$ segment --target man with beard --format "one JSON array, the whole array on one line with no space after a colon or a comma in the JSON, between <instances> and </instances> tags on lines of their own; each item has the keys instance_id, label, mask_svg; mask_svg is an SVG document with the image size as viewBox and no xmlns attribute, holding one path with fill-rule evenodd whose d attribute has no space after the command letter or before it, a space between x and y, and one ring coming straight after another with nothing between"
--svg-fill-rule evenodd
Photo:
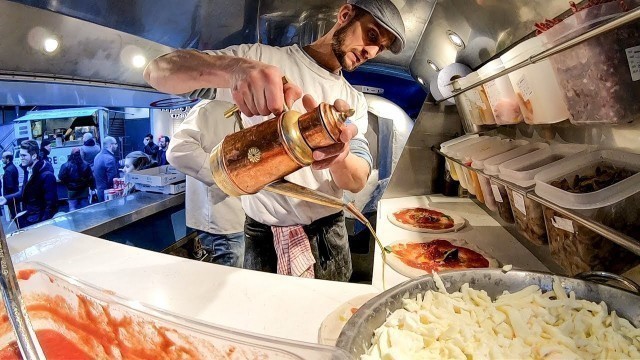
<instances>
[{"instance_id":1,"label":"man with beard","mask_svg":"<svg viewBox=\"0 0 640 360\"><path fill-rule=\"evenodd\" d=\"M217 51L179 50L157 58L148 65L144 75L147 82L160 91L205 99L192 109L189 116L205 116L202 110L208 101L213 99L234 102L242 112L245 126L254 125L282 112L285 106L302 113L312 110L320 101L332 104L341 112L353 108L355 113L341 132L339 143L313 152L314 164L285 177L290 181L342 198L342 190L357 192L364 187L370 172L372 160L364 134L368 125L367 106L364 96L351 87L343 77L341 70L350 71L387 49L399 54L405 43L404 26L400 13L390 0L348 0L337 13L337 22L329 32L311 44L302 48L296 45L280 48L257 44L235 46ZM245 215L245 268L291 275L343 281L348 281L352 270L347 235L342 211L266 192L241 197ZM208 127L173 135L168 156L171 165L209 185L213 184L207 152L201 142L202 132L212 131ZM211 116L210 121L229 121ZM289 81L285 84L281 81L284 75Z\"/></svg>"},{"instance_id":2,"label":"man with beard","mask_svg":"<svg viewBox=\"0 0 640 360\"><path fill-rule=\"evenodd\" d=\"M24 140L20 146L20 156L21 166L25 167L28 171L27 176L23 181L23 185L20 191L16 194L0 197L0 205L4 205L10 201L22 201L22 209L27 212L22 216L18 218L19 227L22 228L52 218L57 211L57 181L51 164L41 159L38 143L34 140Z\"/></svg>"},{"instance_id":3,"label":"man with beard","mask_svg":"<svg viewBox=\"0 0 640 360\"><path fill-rule=\"evenodd\" d=\"M167 152L170 141L170 138L167 136L160 136L159 141L159 149L157 154L158 158L157 163L158 161L158 166L169 165L169 163L167 159Z\"/></svg>"}]
</instances>

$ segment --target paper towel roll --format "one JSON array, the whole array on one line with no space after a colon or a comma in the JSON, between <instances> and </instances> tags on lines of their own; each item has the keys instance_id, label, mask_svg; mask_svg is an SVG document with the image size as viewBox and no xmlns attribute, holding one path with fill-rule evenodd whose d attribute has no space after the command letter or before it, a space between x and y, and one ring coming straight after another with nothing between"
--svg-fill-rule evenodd
<instances>
[{"instance_id":1,"label":"paper towel roll","mask_svg":"<svg viewBox=\"0 0 640 360\"><path fill-rule=\"evenodd\" d=\"M468 66L458 63L454 63L445 67L438 72L437 79L432 80L430 84L430 90L434 98L439 101L449 96L453 95L453 88L449 85L454 78L463 77L471 73L472 71ZM454 105L456 101L452 98L442 102L447 105Z\"/></svg>"}]
</instances>

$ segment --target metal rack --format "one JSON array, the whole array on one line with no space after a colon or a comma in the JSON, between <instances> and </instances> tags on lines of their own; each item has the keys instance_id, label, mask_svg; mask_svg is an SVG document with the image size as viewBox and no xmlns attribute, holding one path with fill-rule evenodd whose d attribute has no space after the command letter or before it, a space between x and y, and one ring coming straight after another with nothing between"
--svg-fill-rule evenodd
<instances>
[{"instance_id":1,"label":"metal rack","mask_svg":"<svg viewBox=\"0 0 640 360\"><path fill-rule=\"evenodd\" d=\"M465 92L501 77L526 66L537 62L564 51L582 43L594 37L622 26L640 18L640 7L639 7L604 24L596 27L579 36L573 38L551 47L516 64L508 67L501 71L485 79L483 79L465 88L457 89L453 88L453 94L438 101L438 103L448 100ZM450 83L454 84L455 82Z\"/></svg>"},{"instance_id":2,"label":"metal rack","mask_svg":"<svg viewBox=\"0 0 640 360\"><path fill-rule=\"evenodd\" d=\"M607 226L592 220L574 211L559 206L535 194L533 187L527 188L523 188L493 175L488 175L481 170L470 167L461 162L446 155L433 146L432 150L443 157L475 172L480 173L490 178L497 183L508 187L524 195L528 198L538 203L554 210L561 214L565 217L576 222L594 232L627 249L635 254L640 255L640 241Z\"/></svg>"}]
</instances>

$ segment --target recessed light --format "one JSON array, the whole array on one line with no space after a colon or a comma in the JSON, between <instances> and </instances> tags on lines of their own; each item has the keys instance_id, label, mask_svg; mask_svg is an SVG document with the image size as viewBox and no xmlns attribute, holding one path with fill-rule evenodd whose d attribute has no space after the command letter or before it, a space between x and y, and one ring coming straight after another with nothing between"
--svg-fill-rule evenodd
<instances>
[{"instance_id":1,"label":"recessed light","mask_svg":"<svg viewBox=\"0 0 640 360\"><path fill-rule=\"evenodd\" d=\"M132 65L137 68L141 68L141 67L145 66L146 62L147 62L146 58L142 55L134 55L132 59Z\"/></svg>"},{"instance_id":2,"label":"recessed light","mask_svg":"<svg viewBox=\"0 0 640 360\"><path fill-rule=\"evenodd\" d=\"M456 33L450 30L447 30L447 35L451 43L460 48L464 48L465 46L465 44L461 37Z\"/></svg>"},{"instance_id":3,"label":"recessed light","mask_svg":"<svg viewBox=\"0 0 640 360\"><path fill-rule=\"evenodd\" d=\"M51 53L57 50L59 46L59 42L57 39L53 38L47 38L44 40L43 47L44 51L48 53Z\"/></svg>"},{"instance_id":4,"label":"recessed light","mask_svg":"<svg viewBox=\"0 0 640 360\"><path fill-rule=\"evenodd\" d=\"M441 70L432 60L427 60L427 63L433 70L437 72Z\"/></svg>"},{"instance_id":5,"label":"recessed light","mask_svg":"<svg viewBox=\"0 0 640 360\"><path fill-rule=\"evenodd\" d=\"M417 78L417 79L420 84L424 85L424 82L422 78L420 77Z\"/></svg>"}]
</instances>

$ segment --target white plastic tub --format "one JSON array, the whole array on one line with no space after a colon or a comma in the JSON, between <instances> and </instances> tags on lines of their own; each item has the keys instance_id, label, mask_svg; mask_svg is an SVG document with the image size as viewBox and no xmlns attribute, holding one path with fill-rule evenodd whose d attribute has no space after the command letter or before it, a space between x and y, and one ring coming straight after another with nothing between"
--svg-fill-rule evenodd
<instances>
[{"instance_id":1,"label":"white plastic tub","mask_svg":"<svg viewBox=\"0 0 640 360\"><path fill-rule=\"evenodd\" d=\"M549 60L547 59L509 73L508 77L514 89L525 122L529 124L547 124L554 123L569 119L570 115L564 100L563 92L559 85L553 68ZM544 49L543 40L536 36L521 43L500 57L505 66L511 66L526 60Z\"/></svg>"},{"instance_id":2,"label":"white plastic tub","mask_svg":"<svg viewBox=\"0 0 640 360\"><path fill-rule=\"evenodd\" d=\"M474 125L488 125L495 124L495 121L488 98L482 86L478 86L455 97L456 103L462 115L470 120ZM480 81L480 76L475 72L457 80L460 88L466 88Z\"/></svg>"},{"instance_id":3,"label":"white plastic tub","mask_svg":"<svg viewBox=\"0 0 640 360\"><path fill-rule=\"evenodd\" d=\"M515 185L507 187L507 192L518 231L530 241L537 245L544 245L548 242L542 208L540 204L528 198L522 189L531 189L535 184L535 175L551 166L556 162L566 157L587 149L586 145L568 144L557 144L508 161L499 166L501 178Z\"/></svg>"},{"instance_id":4,"label":"white plastic tub","mask_svg":"<svg viewBox=\"0 0 640 360\"><path fill-rule=\"evenodd\" d=\"M611 150L602 150L572 156L558 162L551 167L535 176L536 185L535 190L536 194L562 207L571 209L589 218L626 234L634 238L640 238L640 155ZM544 214L553 258L571 275L584 271L599 270L621 273L636 265L640 258L572 220L564 218L561 214L550 208L544 208ZM587 192L582 192L572 186L577 175L585 184L597 183L592 179L598 169L615 169L632 175L623 180L603 182L597 182L601 186L596 190L583 187ZM558 187L563 179L573 190L564 190ZM602 175L598 178L606 180L607 176Z\"/></svg>"},{"instance_id":5,"label":"white plastic tub","mask_svg":"<svg viewBox=\"0 0 640 360\"><path fill-rule=\"evenodd\" d=\"M489 100L496 124L501 125L508 125L520 123L523 119L522 112L518 103L517 97L509 79L506 75L486 83L483 85ZM505 67L500 59L495 59L478 70L478 73L482 79L485 79L505 69Z\"/></svg>"},{"instance_id":6,"label":"white plastic tub","mask_svg":"<svg viewBox=\"0 0 640 360\"><path fill-rule=\"evenodd\" d=\"M467 166L471 166L472 161L471 156L486 150L499 143L501 139L497 137L489 137L483 141L480 141L463 149L457 153L457 159ZM479 188L475 186L471 171L466 167L461 166L461 169L467 184L467 189L471 194L476 196L479 201L483 202L483 195Z\"/></svg>"},{"instance_id":7,"label":"white plastic tub","mask_svg":"<svg viewBox=\"0 0 640 360\"><path fill-rule=\"evenodd\" d=\"M510 160L533 152L542 149L550 147L545 143L535 143L531 144L520 146L512 150L486 160L483 165L485 174L493 176L497 176L500 174L499 167L502 164ZM510 202L509 201L506 187L501 184L489 179L490 181L489 185L500 216L506 223L513 223L515 222Z\"/></svg>"},{"instance_id":8,"label":"white plastic tub","mask_svg":"<svg viewBox=\"0 0 640 360\"><path fill-rule=\"evenodd\" d=\"M471 139L477 138L480 136L476 134L469 134L471 135L466 135L444 142L440 146L440 150L444 155L449 155L450 149L453 145L457 145ZM446 166L454 180L459 181L459 180L454 163L449 159L445 157L446 162Z\"/></svg>"},{"instance_id":9,"label":"white plastic tub","mask_svg":"<svg viewBox=\"0 0 640 360\"><path fill-rule=\"evenodd\" d=\"M491 137L481 136L479 137L471 138L457 144L448 147L446 155L452 158L462 162L458 154L459 152L467 147L475 144L482 141L485 141ZM451 162L456 173L461 186L465 189L468 189L469 186L467 182L463 171L463 167L459 164L455 162Z\"/></svg>"},{"instance_id":10,"label":"white plastic tub","mask_svg":"<svg viewBox=\"0 0 640 360\"><path fill-rule=\"evenodd\" d=\"M516 140L506 139L487 149L471 156L472 161L471 166L474 169L482 171L484 170L484 162L488 159L509 151L516 147L522 146L528 144L528 142L524 140ZM480 172L470 171L471 176L477 193L479 192L483 197L483 201L488 208L493 211L497 211L498 209L491 187L489 177Z\"/></svg>"}]
</instances>

